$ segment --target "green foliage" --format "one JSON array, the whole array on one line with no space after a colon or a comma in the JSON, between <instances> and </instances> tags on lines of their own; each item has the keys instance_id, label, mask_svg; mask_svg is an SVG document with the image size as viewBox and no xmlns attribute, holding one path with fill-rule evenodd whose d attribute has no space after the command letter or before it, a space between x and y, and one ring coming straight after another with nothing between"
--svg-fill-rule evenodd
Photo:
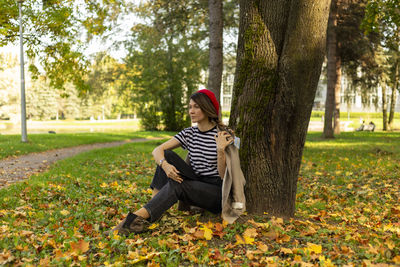
<instances>
[{"instance_id":1,"label":"green foliage","mask_svg":"<svg viewBox=\"0 0 400 267\"><path fill-rule=\"evenodd\" d=\"M159 129L161 122L161 117L158 111L158 108L153 104L148 104L141 108L139 114L139 115L141 119L141 123L142 127L146 130L159 130Z\"/></svg>"},{"instance_id":2,"label":"green foliage","mask_svg":"<svg viewBox=\"0 0 400 267\"><path fill-rule=\"evenodd\" d=\"M127 86L131 93L131 101L139 103L141 114L146 121L153 128L158 121L158 113L161 113L162 122L167 130L176 130L181 129L189 124L186 109L188 98L197 87L201 77L201 71L207 67L207 53L204 47L204 41L206 37L206 15L203 2L193 1L171 1L160 0L147 2L137 7L136 14L140 17L150 22L145 24L137 24L132 30L132 41L126 43L130 54L125 60L126 65L130 68L126 70L125 76L129 82ZM148 104L152 108L145 108Z\"/></svg>"},{"instance_id":3,"label":"green foliage","mask_svg":"<svg viewBox=\"0 0 400 267\"><path fill-rule=\"evenodd\" d=\"M78 90L83 91L88 90L88 85L84 82L83 78L87 71L87 58L83 53L86 43L96 36L101 36L111 29L120 14L126 12L127 5L124 0L100 1L75 1L71 0L41 1L28 0L23 2L23 21L26 52L31 61L29 69L35 78L42 74L39 69L43 70L50 79L51 86L61 89L68 82L73 83ZM0 0L0 47L9 44L15 44L19 35L18 6L17 1ZM37 67L38 61L41 66Z\"/></svg>"},{"instance_id":4,"label":"green foliage","mask_svg":"<svg viewBox=\"0 0 400 267\"><path fill-rule=\"evenodd\" d=\"M151 232L127 237L105 236L104 232L117 224L127 213L140 207L150 199L151 193L148 187L154 172L155 164L150 152L159 142L126 145L122 147L93 151L59 162L47 172L0 191L0 238L1 264L18 265L101 265L161 265L248 266L261 264L283 266L317 265L321 266L366 265L395 265L400 263L400 240L399 231L400 207L398 202L400 139L399 133L342 133L333 140L321 139L320 133L308 135L298 183L297 210L296 217L291 219L274 218L267 215L245 216L232 225L224 225L219 216L206 213L202 215L191 215L177 211L175 206L159 221L154 224Z\"/></svg>"}]
</instances>

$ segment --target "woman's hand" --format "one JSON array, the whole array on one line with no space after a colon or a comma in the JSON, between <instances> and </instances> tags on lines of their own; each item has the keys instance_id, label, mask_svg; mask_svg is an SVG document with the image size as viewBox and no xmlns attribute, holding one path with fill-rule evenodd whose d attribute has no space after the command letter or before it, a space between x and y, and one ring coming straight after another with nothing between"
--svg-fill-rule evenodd
<instances>
[{"instance_id":1,"label":"woman's hand","mask_svg":"<svg viewBox=\"0 0 400 267\"><path fill-rule=\"evenodd\" d=\"M226 131L219 131L215 137L216 142L217 146L217 150L224 151L226 147L234 142L234 140L230 134Z\"/></svg>"},{"instance_id":2,"label":"woman's hand","mask_svg":"<svg viewBox=\"0 0 400 267\"><path fill-rule=\"evenodd\" d=\"M179 172L174 166L165 161L164 161L161 167L165 172L167 176L168 177L173 180L179 183L182 183L183 179L180 177Z\"/></svg>"}]
</instances>

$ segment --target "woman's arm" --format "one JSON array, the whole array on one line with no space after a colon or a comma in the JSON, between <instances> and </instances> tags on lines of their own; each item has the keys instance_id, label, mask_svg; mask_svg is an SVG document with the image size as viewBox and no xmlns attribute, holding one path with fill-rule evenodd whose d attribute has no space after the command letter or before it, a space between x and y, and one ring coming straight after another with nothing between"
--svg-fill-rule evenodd
<instances>
[{"instance_id":1,"label":"woman's arm","mask_svg":"<svg viewBox=\"0 0 400 267\"><path fill-rule=\"evenodd\" d=\"M231 135L228 132L224 131L220 131L222 132L218 132L217 136L215 137L217 145L217 164L218 172L222 180L224 176L226 168L226 163L225 150L228 145L232 144L234 140L233 139Z\"/></svg>"},{"instance_id":2,"label":"woman's arm","mask_svg":"<svg viewBox=\"0 0 400 267\"><path fill-rule=\"evenodd\" d=\"M158 165L164 170L168 177L180 183L184 180L179 176L179 172L174 166L170 164L165 160L164 151L165 150L171 150L176 148L180 146L180 145L179 141L174 138L171 138L171 139L158 146L153 150L152 154L157 164Z\"/></svg>"}]
</instances>

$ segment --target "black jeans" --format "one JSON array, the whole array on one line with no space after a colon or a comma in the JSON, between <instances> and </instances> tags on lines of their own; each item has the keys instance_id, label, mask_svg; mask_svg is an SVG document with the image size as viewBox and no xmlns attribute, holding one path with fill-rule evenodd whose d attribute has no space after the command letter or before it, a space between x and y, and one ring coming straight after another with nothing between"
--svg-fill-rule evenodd
<instances>
[{"instance_id":1,"label":"black jeans","mask_svg":"<svg viewBox=\"0 0 400 267\"><path fill-rule=\"evenodd\" d=\"M218 177L198 177L187 163L174 152L167 150L164 153L166 161L176 167L183 179L183 183L179 183L167 177L167 176L163 169L158 166L157 168L150 187L160 191L143 207L149 212L150 216L149 221L153 222L159 219L165 211L175 204L179 199L193 205L203 208L214 213L221 213L221 200L222 202L221 192L222 180Z\"/></svg>"}]
</instances>

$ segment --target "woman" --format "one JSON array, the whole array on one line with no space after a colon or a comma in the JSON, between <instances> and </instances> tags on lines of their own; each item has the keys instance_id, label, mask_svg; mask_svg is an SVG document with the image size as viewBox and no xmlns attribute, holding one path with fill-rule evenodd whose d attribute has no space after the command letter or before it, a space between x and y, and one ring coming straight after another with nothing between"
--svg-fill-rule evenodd
<instances>
[{"instance_id":1,"label":"woman","mask_svg":"<svg viewBox=\"0 0 400 267\"><path fill-rule=\"evenodd\" d=\"M190 127L185 129L169 140L154 149L152 154L158 166L150 186L153 190L153 197L146 205L133 213L129 213L127 217L110 232L117 231L122 234L139 233L147 230L148 224L159 219L165 211L175 204L179 200L215 213L221 213L221 188L226 166L225 153L225 148L233 143L234 139L227 127L222 124L219 111L219 105L213 93L206 89L202 89L192 95L189 104L189 113L192 123L197 123L197 126ZM180 146L187 150L190 161L190 166L172 150Z\"/></svg>"}]
</instances>

